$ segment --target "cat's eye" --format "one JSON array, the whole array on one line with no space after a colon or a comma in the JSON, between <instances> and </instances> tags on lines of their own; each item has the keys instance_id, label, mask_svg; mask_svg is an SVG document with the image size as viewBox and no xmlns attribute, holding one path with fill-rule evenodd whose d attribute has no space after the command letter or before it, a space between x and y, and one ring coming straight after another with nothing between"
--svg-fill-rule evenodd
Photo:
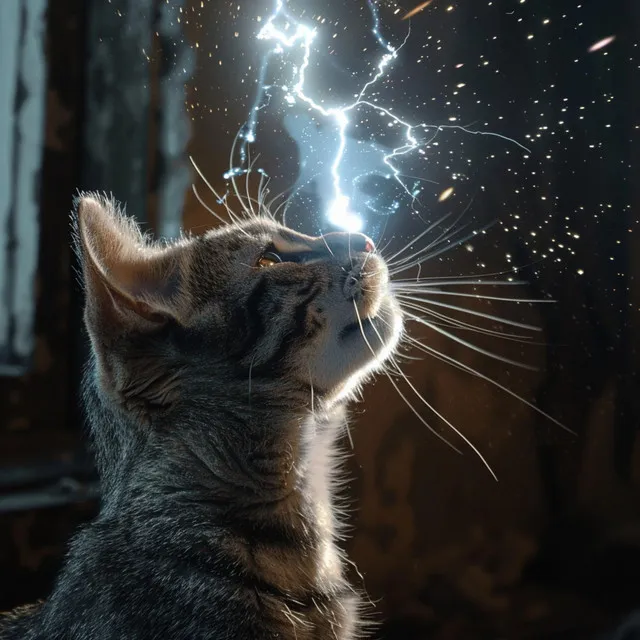
<instances>
[{"instance_id":1,"label":"cat's eye","mask_svg":"<svg viewBox=\"0 0 640 640\"><path fill-rule=\"evenodd\" d=\"M263 254L257 261L257 267L262 268L270 267L282 262L282 260L279 255L273 252L269 251Z\"/></svg>"}]
</instances>

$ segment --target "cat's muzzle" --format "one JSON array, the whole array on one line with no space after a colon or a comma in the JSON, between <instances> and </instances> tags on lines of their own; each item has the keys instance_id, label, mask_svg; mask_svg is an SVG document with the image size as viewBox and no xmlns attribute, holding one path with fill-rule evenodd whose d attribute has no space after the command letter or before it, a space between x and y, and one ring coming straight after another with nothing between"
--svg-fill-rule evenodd
<instances>
[{"instance_id":1,"label":"cat's muzzle","mask_svg":"<svg viewBox=\"0 0 640 640\"><path fill-rule=\"evenodd\" d=\"M355 303L362 318L370 318L377 315L382 299L388 292L388 272L386 266L382 260L374 254L361 254L353 257L349 265L345 267L345 274L342 285L342 292L346 299Z\"/></svg>"}]
</instances>

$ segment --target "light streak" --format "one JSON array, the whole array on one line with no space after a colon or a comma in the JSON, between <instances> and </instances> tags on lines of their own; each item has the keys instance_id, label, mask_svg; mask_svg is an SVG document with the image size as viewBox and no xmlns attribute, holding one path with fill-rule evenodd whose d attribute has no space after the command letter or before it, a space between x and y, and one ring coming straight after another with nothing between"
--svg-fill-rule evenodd
<instances>
[{"instance_id":1,"label":"light streak","mask_svg":"<svg viewBox=\"0 0 640 640\"><path fill-rule=\"evenodd\" d=\"M425 9L431 4L432 4L433 0L427 0L405 14L402 19L405 20L409 19L416 15Z\"/></svg>"},{"instance_id":2,"label":"light streak","mask_svg":"<svg viewBox=\"0 0 640 640\"><path fill-rule=\"evenodd\" d=\"M449 187L440 193L438 200L439 202L443 202L446 200L451 197L451 196L454 192L454 188L453 187Z\"/></svg>"},{"instance_id":3,"label":"light streak","mask_svg":"<svg viewBox=\"0 0 640 640\"><path fill-rule=\"evenodd\" d=\"M290 106L302 104L331 122L337 133L338 142L330 167L332 194L324 213L331 224L349 231L359 231L363 226L362 211L352 211L352 199L343 189L341 169L348 139L347 134L352 113L359 109L367 109L389 120L389 126L398 126L403 132L403 144L382 155L382 161L388 170L385 178L394 180L411 200L413 207L420 192L417 182L407 185L397 164L399 160L433 141L440 131L447 129L458 129L470 134L495 136L516 144L526 151L530 151L513 139L492 132L476 131L460 125L436 125L423 123L413 124L401 118L388 108L367 99L368 91L385 76L392 62L396 59L409 38L410 28L401 44L394 46L385 39L381 33L378 6L374 1L367 0L372 18L371 32L384 52L377 62L373 75L356 94L355 101L342 106L325 107L312 97L307 86L307 77L312 55L312 47L317 35L317 30L301 23L289 14L284 0L276 0L274 10L258 33L258 40L269 42L273 45L263 59L258 76L258 90L247 121L239 133L240 167L232 167L223 177L228 179L247 172L247 147L255 141L260 111L269 106L274 88L283 92L285 103ZM275 86L267 83L268 68L272 57L297 48L302 49L302 61L297 67L293 65L293 82L289 85ZM353 180L352 188L356 188L358 181L370 174L363 173ZM395 200L389 208L389 213L399 209L400 203ZM429 133L428 139L422 141L417 137L420 131ZM425 3L412 11L422 10L430 3Z\"/></svg>"},{"instance_id":4,"label":"light streak","mask_svg":"<svg viewBox=\"0 0 640 640\"><path fill-rule=\"evenodd\" d=\"M595 43L589 47L588 52L594 52L599 50L609 45L615 40L616 36L612 35L601 40Z\"/></svg>"}]
</instances>

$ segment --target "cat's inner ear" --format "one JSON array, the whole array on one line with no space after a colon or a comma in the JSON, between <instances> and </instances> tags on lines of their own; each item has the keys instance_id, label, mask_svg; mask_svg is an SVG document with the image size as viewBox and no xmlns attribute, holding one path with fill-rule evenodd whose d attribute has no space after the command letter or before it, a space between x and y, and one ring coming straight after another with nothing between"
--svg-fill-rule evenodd
<instances>
[{"instance_id":1,"label":"cat's inner ear","mask_svg":"<svg viewBox=\"0 0 640 640\"><path fill-rule=\"evenodd\" d=\"M115 323L119 330L150 328L171 318L180 321L179 286L179 261L177 257L177 247L155 247L146 242L135 222L121 214L114 203L98 196L89 195L80 197L77 204L78 231L87 300L87 309L96 321Z\"/></svg>"}]
</instances>

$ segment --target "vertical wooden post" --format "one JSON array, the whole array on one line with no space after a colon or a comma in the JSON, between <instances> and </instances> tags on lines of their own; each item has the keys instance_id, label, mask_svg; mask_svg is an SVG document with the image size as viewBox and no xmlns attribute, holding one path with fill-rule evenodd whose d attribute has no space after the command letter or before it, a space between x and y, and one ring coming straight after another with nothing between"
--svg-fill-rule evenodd
<instances>
[{"instance_id":1,"label":"vertical wooden post","mask_svg":"<svg viewBox=\"0 0 640 640\"><path fill-rule=\"evenodd\" d=\"M0 76L0 375L22 375L29 367L34 346L35 280L38 257L38 218L40 210L40 174L43 152L46 66L44 56L44 20L47 0L4 0L0 4L0 58L2 65Z\"/></svg>"}]
</instances>

